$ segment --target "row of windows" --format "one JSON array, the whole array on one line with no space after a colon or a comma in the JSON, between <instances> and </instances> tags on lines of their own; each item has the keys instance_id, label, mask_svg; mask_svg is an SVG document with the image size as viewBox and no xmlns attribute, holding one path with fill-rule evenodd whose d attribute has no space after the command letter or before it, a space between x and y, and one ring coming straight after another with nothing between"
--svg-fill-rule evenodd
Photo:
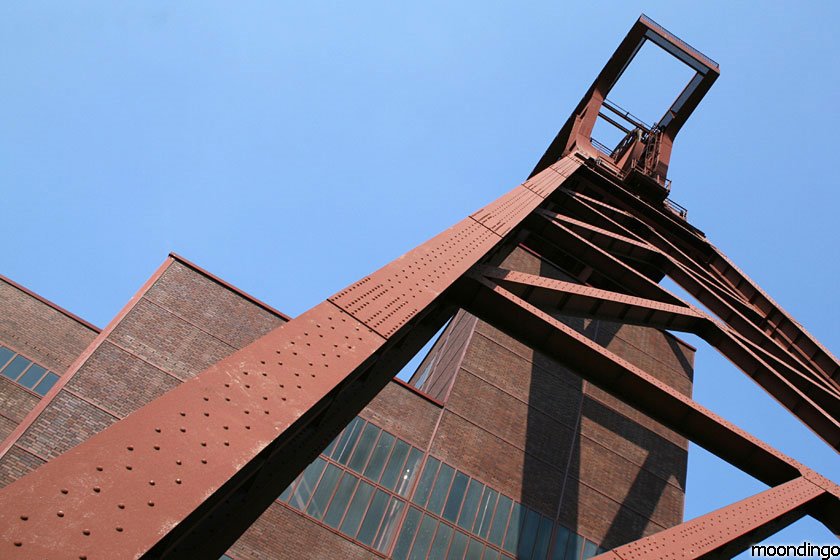
<instances>
[{"instance_id":1,"label":"row of windows","mask_svg":"<svg viewBox=\"0 0 840 560\"><path fill-rule=\"evenodd\" d=\"M423 455L422 451L376 426L356 417L333 441L314 462L309 465L279 497L281 501L365 545L384 553L390 548L406 503L399 496L406 496L416 476Z\"/></svg>"},{"instance_id":2,"label":"row of windows","mask_svg":"<svg viewBox=\"0 0 840 560\"><path fill-rule=\"evenodd\" d=\"M433 457L428 458L411 497L411 503L402 525L398 527L407 504L403 498L409 495L422 462L423 452L371 423L356 417L279 497L281 501L330 527L371 548L387 554L398 533L392 556L398 560L418 560L428 558L491 560L584 560L602 552L596 545L550 519L502 494Z\"/></svg>"},{"instance_id":3,"label":"row of windows","mask_svg":"<svg viewBox=\"0 0 840 560\"><path fill-rule=\"evenodd\" d=\"M45 395L58 379L58 375L5 347L0 345L0 374L41 395Z\"/></svg>"},{"instance_id":4,"label":"row of windows","mask_svg":"<svg viewBox=\"0 0 840 560\"><path fill-rule=\"evenodd\" d=\"M462 558L466 548L466 558L509 558L508 554L523 560L577 560L590 557L600 552L597 546L559 525L555 525L552 520L502 494L433 457L429 457L412 498L414 503L428 512L420 523L419 511L415 514L410 511L408 517L414 516L415 524L405 522L394 554L394 558L425 558L427 551L430 557ZM445 522L439 523L435 516Z\"/></svg>"}]
</instances>

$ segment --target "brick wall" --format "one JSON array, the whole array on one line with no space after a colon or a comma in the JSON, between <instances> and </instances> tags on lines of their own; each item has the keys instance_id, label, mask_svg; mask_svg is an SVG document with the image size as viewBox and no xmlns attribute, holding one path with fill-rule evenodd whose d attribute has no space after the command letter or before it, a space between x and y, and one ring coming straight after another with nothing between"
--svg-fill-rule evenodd
<instances>
[{"instance_id":1,"label":"brick wall","mask_svg":"<svg viewBox=\"0 0 840 560\"><path fill-rule=\"evenodd\" d=\"M87 346L92 342L98 333L99 329L8 279L0 275L0 344L61 376ZM0 441L6 439L41 399L40 395L0 375Z\"/></svg>"}]
</instances>

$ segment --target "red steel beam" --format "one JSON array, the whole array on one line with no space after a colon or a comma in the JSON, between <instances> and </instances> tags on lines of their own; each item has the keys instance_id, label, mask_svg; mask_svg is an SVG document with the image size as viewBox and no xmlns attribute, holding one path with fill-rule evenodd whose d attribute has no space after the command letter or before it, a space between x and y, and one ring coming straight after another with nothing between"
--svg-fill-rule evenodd
<instances>
[{"instance_id":1,"label":"red steel beam","mask_svg":"<svg viewBox=\"0 0 840 560\"><path fill-rule=\"evenodd\" d=\"M835 448L840 447L840 398L815 385L814 382L741 337L731 328L716 321L700 310L687 303L681 306L674 305L519 272L484 265L473 267L474 275L490 280L541 309L550 308L563 314L635 324L655 328L675 330L697 334L753 379L809 425L815 428Z\"/></svg>"},{"instance_id":2,"label":"red steel beam","mask_svg":"<svg viewBox=\"0 0 840 560\"><path fill-rule=\"evenodd\" d=\"M803 476L697 518L647 537L616 548L606 553L594 557L593 560L693 560L730 558L806 515L808 508L818 501L826 498L828 492Z\"/></svg>"},{"instance_id":3,"label":"red steel beam","mask_svg":"<svg viewBox=\"0 0 840 560\"><path fill-rule=\"evenodd\" d=\"M579 161L570 156L444 232L225 359L73 449L0 491L0 557L33 558L55 557L132 558L144 555L189 558L222 554L346 422L363 407L441 325L449 304L446 294L462 275L502 244L502 240L577 169ZM424 340L409 339L419 325L425 329Z\"/></svg>"}]
</instances>

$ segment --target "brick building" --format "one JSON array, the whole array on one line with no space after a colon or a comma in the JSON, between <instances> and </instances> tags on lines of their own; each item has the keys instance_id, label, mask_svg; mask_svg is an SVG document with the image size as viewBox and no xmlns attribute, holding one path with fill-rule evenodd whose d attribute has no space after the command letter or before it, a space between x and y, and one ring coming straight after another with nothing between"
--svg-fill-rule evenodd
<instances>
[{"instance_id":1,"label":"brick building","mask_svg":"<svg viewBox=\"0 0 840 560\"><path fill-rule=\"evenodd\" d=\"M580 559L682 522L688 442L666 428L582 380L578 375L461 311L444 330L407 384L395 379L356 417L229 550L230 558L523 558ZM0 284L0 431L0 486L12 482L289 319L282 313L240 291L181 257L171 255L103 331L3 278ZM693 349L670 334L653 329L563 317L563 321L687 395L691 390ZM521 247L504 264L506 268L567 279L563 272Z\"/></svg>"}]
</instances>

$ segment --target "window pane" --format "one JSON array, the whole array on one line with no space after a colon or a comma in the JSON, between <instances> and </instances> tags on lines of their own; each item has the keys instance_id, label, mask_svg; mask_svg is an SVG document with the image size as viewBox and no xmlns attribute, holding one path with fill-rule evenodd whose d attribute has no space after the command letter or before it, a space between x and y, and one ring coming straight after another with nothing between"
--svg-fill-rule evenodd
<instances>
[{"instance_id":1,"label":"window pane","mask_svg":"<svg viewBox=\"0 0 840 560\"><path fill-rule=\"evenodd\" d=\"M484 485L476 480L470 480L463 506L458 519L458 525L463 528L469 530L473 527L474 520L479 506L480 499L483 493Z\"/></svg>"},{"instance_id":2,"label":"window pane","mask_svg":"<svg viewBox=\"0 0 840 560\"><path fill-rule=\"evenodd\" d=\"M481 558L484 546L480 541L474 539L470 539L470 541L465 558L467 560L481 560Z\"/></svg>"},{"instance_id":3,"label":"window pane","mask_svg":"<svg viewBox=\"0 0 840 560\"><path fill-rule=\"evenodd\" d=\"M305 469L301 476L289 504L297 509L303 510L306 506L317 482L327 463L319 457Z\"/></svg>"},{"instance_id":4,"label":"window pane","mask_svg":"<svg viewBox=\"0 0 840 560\"><path fill-rule=\"evenodd\" d=\"M364 481L360 482L342 523L339 530L344 533L352 537L356 536L363 517L366 512L370 498L374 490L373 486Z\"/></svg>"},{"instance_id":5,"label":"window pane","mask_svg":"<svg viewBox=\"0 0 840 560\"><path fill-rule=\"evenodd\" d=\"M284 502L288 502L288 500L291 495L292 488L294 484L294 480L293 483L288 486L280 495L278 498L279 500Z\"/></svg>"},{"instance_id":6,"label":"window pane","mask_svg":"<svg viewBox=\"0 0 840 560\"><path fill-rule=\"evenodd\" d=\"M582 555L583 560L586 560L598 554L598 548L596 544L590 541L585 540L583 550L583 557Z\"/></svg>"},{"instance_id":7,"label":"window pane","mask_svg":"<svg viewBox=\"0 0 840 560\"><path fill-rule=\"evenodd\" d=\"M434 518L428 515L424 515L423 520L417 533L413 547L408 560L420 560L425 559L430 546L432 537L438 523Z\"/></svg>"},{"instance_id":8,"label":"window pane","mask_svg":"<svg viewBox=\"0 0 840 560\"><path fill-rule=\"evenodd\" d=\"M364 428L352 457L349 463L349 467L353 470L360 473L363 471L373 447L376 438L381 430L372 424L368 423Z\"/></svg>"},{"instance_id":9,"label":"window pane","mask_svg":"<svg viewBox=\"0 0 840 560\"><path fill-rule=\"evenodd\" d=\"M30 360L18 355L9 363L2 372L3 375L13 380L16 380L27 366L31 364Z\"/></svg>"},{"instance_id":10,"label":"window pane","mask_svg":"<svg viewBox=\"0 0 840 560\"><path fill-rule=\"evenodd\" d=\"M450 484L453 478L455 470L447 464L443 463L440 468L438 476L431 493L427 507L428 510L436 514L440 514L449 490Z\"/></svg>"},{"instance_id":11,"label":"window pane","mask_svg":"<svg viewBox=\"0 0 840 560\"><path fill-rule=\"evenodd\" d=\"M324 513L335 488L339 477L342 471L338 468L331 464L328 464L324 473L319 483L307 508L306 513L319 520L323 517Z\"/></svg>"},{"instance_id":12,"label":"window pane","mask_svg":"<svg viewBox=\"0 0 840 560\"><path fill-rule=\"evenodd\" d=\"M38 385L34 389L37 393L43 396L50 390L59 378L55 373L49 372Z\"/></svg>"},{"instance_id":13,"label":"window pane","mask_svg":"<svg viewBox=\"0 0 840 560\"><path fill-rule=\"evenodd\" d=\"M326 456L330 456L334 449L341 435L341 433L338 434L330 443L324 450L322 454Z\"/></svg>"},{"instance_id":14,"label":"window pane","mask_svg":"<svg viewBox=\"0 0 840 560\"><path fill-rule=\"evenodd\" d=\"M484 551L483 560L499 560L500 556L500 552L488 546Z\"/></svg>"},{"instance_id":15,"label":"window pane","mask_svg":"<svg viewBox=\"0 0 840 560\"><path fill-rule=\"evenodd\" d=\"M559 525L556 528L555 542L553 552L551 556L551 560L565 560L566 556L565 554L571 532L563 526Z\"/></svg>"},{"instance_id":16,"label":"window pane","mask_svg":"<svg viewBox=\"0 0 840 560\"><path fill-rule=\"evenodd\" d=\"M357 539L366 545L371 545L381 522L387 505L389 496L384 491L377 489L371 502L358 534Z\"/></svg>"},{"instance_id":17,"label":"window pane","mask_svg":"<svg viewBox=\"0 0 840 560\"><path fill-rule=\"evenodd\" d=\"M427 461L417 488L414 494L413 501L421 506L425 506L440 463L441 462L430 456Z\"/></svg>"},{"instance_id":18,"label":"window pane","mask_svg":"<svg viewBox=\"0 0 840 560\"><path fill-rule=\"evenodd\" d=\"M553 522L547 517L543 516L541 519L537 535L533 554L533 558L541 560L545 558L550 544L550 540Z\"/></svg>"},{"instance_id":19,"label":"window pane","mask_svg":"<svg viewBox=\"0 0 840 560\"><path fill-rule=\"evenodd\" d=\"M487 487L480 505L473 532L486 539L498 495L498 492Z\"/></svg>"},{"instance_id":20,"label":"window pane","mask_svg":"<svg viewBox=\"0 0 840 560\"><path fill-rule=\"evenodd\" d=\"M455 522L464 496L469 478L465 474L458 472L455 476L450 489L443 512L442 516L449 521Z\"/></svg>"},{"instance_id":21,"label":"window pane","mask_svg":"<svg viewBox=\"0 0 840 560\"><path fill-rule=\"evenodd\" d=\"M378 550L384 552L388 549L399 521L402 510L404 506L404 502L395 498L391 498L390 502L382 523L377 533L373 546Z\"/></svg>"},{"instance_id":22,"label":"window pane","mask_svg":"<svg viewBox=\"0 0 840 560\"><path fill-rule=\"evenodd\" d=\"M42 377L46 372L46 368L33 363L32 365L23 375L18 381L22 385L31 389Z\"/></svg>"},{"instance_id":23,"label":"window pane","mask_svg":"<svg viewBox=\"0 0 840 560\"><path fill-rule=\"evenodd\" d=\"M512 504L512 499L500 494L496 510L488 537L488 541L498 546L502 545Z\"/></svg>"},{"instance_id":24,"label":"window pane","mask_svg":"<svg viewBox=\"0 0 840 560\"><path fill-rule=\"evenodd\" d=\"M325 517L324 522L331 527L338 528L354 490L358 482L358 478L347 472L344 472L337 490L330 504Z\"/></svg>"},{"instance_id":25,"label":"window pane","mask_svg":"<svg viewBox=\"0 0 840 560\"><path fill-rule=\"evenodd\" d=\"M417 508L410 508L402 527L397 543L394 549L393 556L394 560L406 560L413 538L418 526L421 515Z\"/></svg>"},{"instance_id":26,"label":"window pane","mask_svg":"<svg viewBox=\"0 0 840 560\"><path fill-rule=\"evenodd\" d=\"M399 480L395 489L398 494L402 496L407 495L413 481L416 476L423 453L417 448L411 447L406 463L402 471L402 475Z\"/></svg>"},{"instance_id":27,"label":"window pane","mask_svg":"<svg viewBox=\"0 0 840 560\"><path fill-rule=\"evenodd\" d=\"M577 560L580 558L584 539L578 534L570 532L570 537L569 537L566 549L566 560Z\"/></svg>"},{"instance_id":28,"label":"window pane","mask_svg":"<svg viewBox=\"0 0 840 560\"><path fill-rule=\"evenodd\" d=\"M506 534L504 544L504 549L511 553L517 553L522 525L524 521L524 516L525 512L520 503L514 503L512 510L511 517Z\"/></svg>"},{"instance_id":29,"label":"window pane","mask_svg":"<svg viewBox=\"0 0 840 560\"><path fill-rule=\"evenodd\" d=\"M364 476L371 480L378 481L392 447L396 438L387 432L382 431L378 441L375 446L370 460L364 472Z\"/></svg>"},{"instance_id":30,"label":"window pane","mask_svg":"<svg viewBox=\"0 0 840 560\"><path fill-rule=\"evenodd\" d=\"M398 440L395 445L393 451L380 480L380 484L389 490L393 490L401 472L410 446L402 440Z\"/></svg>"},{"instance_id":31,"label":"window pane","mask_svg":"<svg viewBox=\"0 0 840 560\"><path fill-rule=\"evenodd\" d=\"M345 465L349 458L364 423L358 416L348 425L333 452L332 457L340 463Z\"/></svg>"},{"instance_id":32,"label":"window pane","mask_svg":"<svg viewBox=\"0 0 840 560\"><path fill-rule=\"evenodd\" d=\"M453 532L453 529L449 526L443 523L442 522L439 526L430 550L429 557L431 559L439 559L444 558Z\"/></svg>"},{"instance_id":33,"label":"window pane","mask_svg":"<svg viewBox=\"0 0 840 560\"><path fill-rule=\"evenodd\" d=\"M7 348L0 345L0 369L14 356L14 352Z\"/></svg>"},{"instance_id":34,"label":"window pane","mask_svg":"<svg viewBox=\"0 0 840 560\"><path fill-rule=\"evenodd\" d=\"M521 533L517 554L519 558L529 559L533 550L541 517L536 511L523 507L525 511L525 518Z\"/></svg>"},{"instance_id":35,"label":"window pane","mask_svg":"<svg viewBox=\"0 0 840 560\"><path fill-rule=\"evenodd\" d=\"M467 535L459 531L456 531L451 544L447 557L448 560L461 560L463 557L467 546L468 540Z\"/></svg>"}]
</instances>

